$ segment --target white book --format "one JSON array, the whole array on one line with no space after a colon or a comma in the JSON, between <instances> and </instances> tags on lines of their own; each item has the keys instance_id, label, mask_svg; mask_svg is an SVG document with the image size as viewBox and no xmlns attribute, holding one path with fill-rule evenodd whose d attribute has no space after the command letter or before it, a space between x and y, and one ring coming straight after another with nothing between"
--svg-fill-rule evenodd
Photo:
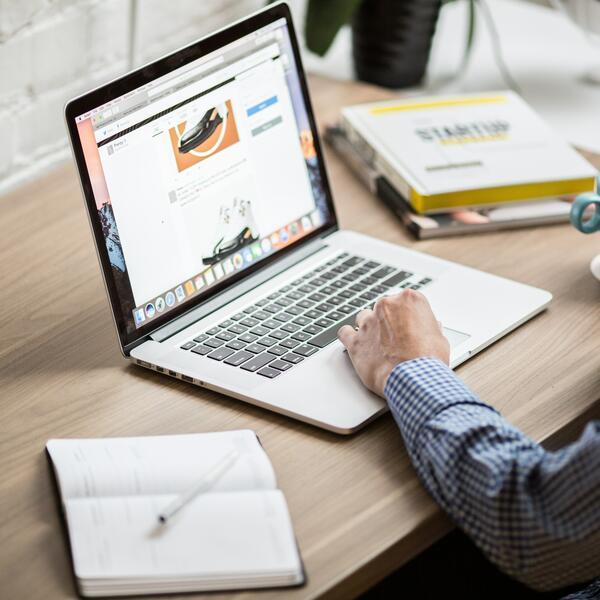
<instances>
[{"instance_id":1,"label":"white book","mask_svg":"<svg viewBox=\"0 0 600 600\"><path fill-rule=\"evenodd\" d=\"M562 139L515 92L503 92L424 98L406 98L347 107L342 110L341 126L350 142L373 169L387 178L417 213L441 212L460 207L483 207L504 202L522 202L595 190L596 169Z\"/></svg>"},{"instance_id":2,"label":"white book","mask_svg":"<svg viewBox=\"0 0 600 600\"><path fill-rule=\"evenodd\" d=\"M285 499L277 485L272 465L253 431L241 431L154 437L50 440L46 447L54 466L68 528L75 574L80 591L85 596L102 596L238 589L298 585L304 582L304 573ZM238 457L207 491L198 495L165 524L159 524L158 515L176 498L192 489L226 457L233 454Z\"/></svg>"}]
</instances>

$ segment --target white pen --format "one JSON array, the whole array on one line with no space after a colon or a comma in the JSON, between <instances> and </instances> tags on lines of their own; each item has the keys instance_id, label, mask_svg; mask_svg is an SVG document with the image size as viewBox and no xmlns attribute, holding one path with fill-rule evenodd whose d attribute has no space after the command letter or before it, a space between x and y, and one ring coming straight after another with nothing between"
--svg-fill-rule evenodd
<instances>
[{"instance_id":1,"label":"white pen","mask_svg":"<svg viewBox=\"0 0 600 600\"><path fill-rule=\"evenodd\" d=\"M182 508L197 496L211 488L226 471L230 469L240 456L238 450L232 450L219 461L206 473L195 487L177 497L158 515L158 520L160 524L164 524L178 512Z\"/></svg>"}]
</instances>

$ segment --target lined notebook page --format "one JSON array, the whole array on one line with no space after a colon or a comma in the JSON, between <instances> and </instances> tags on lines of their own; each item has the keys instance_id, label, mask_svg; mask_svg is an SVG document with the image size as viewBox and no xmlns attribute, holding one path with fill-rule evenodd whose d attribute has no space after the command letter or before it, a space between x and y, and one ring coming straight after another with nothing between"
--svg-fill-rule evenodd
<instances>
[{"instance_id":1,"label":"lined notebook page","mask_svg":"<svg viewBox=\"0 0 600 600\"><path fill-rule=\"evenodd\" d=\"M51 440L47 444L58 478L63 499L85 497L181 494L197 484L198 480L234 448L240 453L238 460L214 485L210 492L245 490L276 489L276 480L272 465L253 432L249 430L225 432L153 437Z\"/></svg>"},{"instance_id":2,"label":"lined notebook page","mask_svg":"<svg viewBox=\"0 0 600 600\"><path fill-rule=\"evenodd\" d=\"M65 503L76 574L78 578L96 579L129 578L145 580L180 580L192 577L207 582L246 576L289 574L291 579L302 571L284 495L278 490L254 492L212 493L199 496L166 525L157 526L157 514L175 497L170 495L149 497L75 498Z\"/></svg>"}]
</instances>

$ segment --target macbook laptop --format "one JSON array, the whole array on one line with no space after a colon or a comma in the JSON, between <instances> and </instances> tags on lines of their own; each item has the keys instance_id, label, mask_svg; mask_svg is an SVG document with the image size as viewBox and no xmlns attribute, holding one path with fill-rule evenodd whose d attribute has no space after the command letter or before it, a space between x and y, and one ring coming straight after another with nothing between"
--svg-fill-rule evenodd
<instances>
[{"instance_id":1,"label":"macbook laptop","mask_svg":"<svg viewBox=\"0 0 600 600\"><path fill-rule=\"evenodd\" d=\"M459 364L545 308L552 296L547 292L339 228L289 8L281 2L73 100L66 106L66 118L96 247L123 355L139 365L339 433L353 432L386 410L385 402L363 388L335 334L342 325L355 322L356 314L382 297L409 287L426 295L451 344L451 365Z\"/></svg>"}]
</instances>

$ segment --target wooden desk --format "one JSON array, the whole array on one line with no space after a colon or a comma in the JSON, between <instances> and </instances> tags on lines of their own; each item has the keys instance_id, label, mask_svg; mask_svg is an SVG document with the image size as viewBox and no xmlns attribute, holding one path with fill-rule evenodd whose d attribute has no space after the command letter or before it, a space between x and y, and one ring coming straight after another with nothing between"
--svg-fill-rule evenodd
<instances>
[{"instance_id":1,"label":"wooden desk","mask_svg":"<svg viewBox=\"0 0 600 600\"><path fill-rule=\"evenodd\" d=\"M240 428L256 429L270 457L288 501L308 575L308 585L298 590L238 594L242 597L287 598L350 597L361 592L445 534L452 527L420 485L407 458L399 434L389 414L353 437L340 437L128 364L120 356L73 166L68 166L0 200L1 323L0 328L0 589L4 598L48 599L77 596L44 448L49 437L69 437L170 434ZM572 437L585 419L600 411L600 285L589 274L588 262L600 249L600 236L584 236L567 225L427 242L414 242L395 219L367 193L333 154L326 152L341 225L550 290L556 296L549 310L461 367L458 372L474 390L532 437L538 440ZM378 99L389 95L370 86L312 80L313 99L322 124L335 118L342 104Z\"/></svg>"}]
</instances>

